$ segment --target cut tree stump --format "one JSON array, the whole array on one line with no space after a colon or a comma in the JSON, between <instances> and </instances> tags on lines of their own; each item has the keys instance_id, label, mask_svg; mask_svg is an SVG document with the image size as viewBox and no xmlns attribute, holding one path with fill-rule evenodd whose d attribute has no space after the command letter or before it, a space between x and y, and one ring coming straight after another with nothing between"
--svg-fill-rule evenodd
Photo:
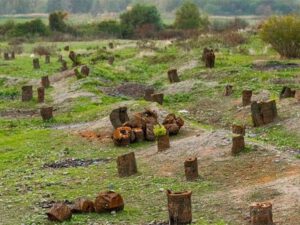
<instances>
[{"instance_id":1,"label":"cut tree stump","mask_svg":"<svg viewBox=\"0 0 300 225\"><path fill-rule=\"evenodd\" d=\"M164 95L163 93L160 93L156 94L152 94L151 97L153 102L156 102L160 104L161 105L163 105Z\"/></svg>"},{"instance_id":2,"label":"cut tree stump","mask_svg":"<svg viewBox=\"0 0 300 225\"><path fill-rule=\"evenodd\" d=\"M40 109L40 112L41 116L44 121L47 121L53 118L53 107L44 107Z\"/></svg>"},{"instance_id":3,"label":"cut tree stump","mask_svg":"<svg viewBox=\"0 0 300 225\"><path fill-rule=\"evenodd\" d=\"M231 85L226 85L225 88L224 96L231 96L233 93L233 86Z\"/></svg>"},{"instance_id":4,"label":"cut tree stump","mask_svg":"<svg viewBox=\"0 0 300 225\"><path fill-rule=\"evenodd\" d=\"M49 220L51 221L55 221L62 222L68 220L70 220L72 216L71 208L64 203L57 203L52 206L52 208L48 211L47 215Z\"/></svg>"},{"instance_id":5,"label":"cut tree stump","mask_svg":"<svg viewBox=\"0 0 300 225\"><path fill-rule=\"evenodd\" d=\"M34 58L33 61L33 68L36 69L40 69L40 65L39 60L38 58Z\"/></svg>"},{"instance_id":6,"label":"cut tree stump","mask_svg":"<svg viewBox=\"0 0 300 225\"><path fill-rule=\"evenodd\" d=\"M38 103L43 103L45 98L45 88L44 87L40 87L37 89L38 97Z\"/></svg>"},{"instance_id":7,"label":"cut tree stump","mask_svg":"<svg viewBox=\"0 0 300 225\"><path fill-rule=\"evenodd\" d=\"M232 155L236 155L244 150L245 148L244 136L242 135L233 135L232 140L232 150L231 148Z\"/></svg>"},{"instance_id":8,"label":"cut tree stump","mask_svg":"<svg viewBox=\"0 0 300 225\"><path fill-rule=\"evenodd\" d=\"M179 225L188 224L192 223L192 210L191 197L192 193L191 191L181 192L173 192L169 190L167 192L168 203L169 221L169 225Z\"/></svg>"},{"instance_id":9,"label":"cut tree stump","mask_svg":"<svg viewBox=\"0 0 300 225\"><path fill-rule=\"evenodd\" d=\"M113 141L116 146L127 146L131 143L134 138L134 133L133 133L131 128L129 127L119 127L118 129L117 127L113 133Z\"/></svg>"},{"instance_id":10,"label":"cut tree stump","mask_svg":"<svg viewBox=\"0 0 300 225\"><path fill-rule=\"evenodd\" d=\"M45 64L50 64L50 55L46 55L45 58Z\"/></svg>"},{"instance_id":11,"label":"cut tree stump","mask_svg":"<svg viewBox=\"0 0 300 225\"><path fill-rule=\"evenodd\" d=\"M112 124L115 129L120 127L124 125L123 124L129 121L129 118L127 112L127 107L122 107L115 109L111 112L110 116L110 120Z\"/></svg>"},{"instance_id":12,"label":"cut tree stump","mask_svg":"<svg viewBox=\"0 0 300 225\"><path fill-rule=\"evenodd\" d=\"M153 95L155 91L154 88L147 88L145 91L144 99L147 101L152 101L152 95Z\"/></svg>"},{"instance_id":13,"label":"cut tree stump","mask_svg":"<svg viewBox=\"0 0 300 225\"><path fill-rule=\"evenodd\" d=\"M14 60L15 58L15 52L13 50L11 53L11 59Z\"/></svg>"},{"instance_id":14,"label":"cut tree stump","mask_svg":"<svg viewBox=\"0 0 300 225\"><path fill-rule=\"evenodd\" d=\"M80 198L76 200L75 201L74 205L72 209L72 213L91 213L95 211L94 204L94 202L88 199L84 198Z\"/></svg>"},{"instance_id":15,"label":"cut tree stump","mask_svg":"<svg viewBox=\"0 0 300 225\"><path fill-rule=\"evenodd\" d=\"M180 80L178 76L177 70L175 69L171 69L173 70L169 70L168 73L168 78L171 84L172 83L180 82Z\"/></svg>"},{"instance_id":16,"label":"cut tree stump","mask_svg":"<svg viewBox=\"0 0 300 225\"><path fill-rule=\"evenodd\" d=\"M244 90L242 93L242 104L243 106L247 106L251 104L252 94L253 93L252 90Z\"/></svg>"},{"instance_id":17,"label":"cut tree stump","mask_svg":"<svg viewBox=\"0 0 300 225\"><path fill-rule=\"evenodd\" d=\"M157 137L157 144L158 152L162 152L165 151L170 148L170 139L168 134L166 135Z\"/></svg>"},{"instance_id":18,"label":"cut tree stump","mask_svg":"<svg viewBox=\"0 0 300 225\"><path fill-rule=\"evenodd\" d=\"M145 139L148 141L155 141L154 128L154 124L150 123L147 123L145 129Z\"/></svg>"},{"instance_id":19,"label":"cut tree stump","mask_svg":"<svg viewBox=\"0 0 300 225\"><path fill-rule=\"evenodd\" d=\"M250 211L251 225L274 225L273 221L272 208L272 204L268 202L265 202L261 203L255 203L250 206Z\"/></svg>"},{"instance_id":20,"label":"cut tree stump","mask_svg":"<svg viewBox=\"0 0 300 225\"><path fill-rule=\"evenodd\" d=\"M294 98L295 96L295 92L297 92L288 87L283 87L283 88L280 94L280 99L287 98Z\"/></svg>"},{"instance_id":21,"label":"cut tree stump","mask_svg":"<svg viewBox=\"0 0 300 225\"><path fill-rule=\"evenodd\" d=\"M51 87L50 86L50 81L48 76L43 76L41 79L41 83L42 87L47 88Z\"/></svg>"},{"instance_id":22,"label":"cut tree stump","mask_svg":"<svg viewBox=\"0 0 300 225\"><path fill-rule=\"evenodd\" d=\"M33 96L33 87L31 86L23 86L22 89L22 102L27 102L32 100Z\"/></svg>"},{"instance_id":23,"label":"cut tree stump","mask_svg":"<svg viewBox=\"0 0 300 225\"><path fill-rule=\"evenodd\" d=\"M244 125L239 125L233 124L232 127L232 133L235 134L241 135L245 136L246 130L246 126Z\"/></svg>"},{"instance_id":24,"label":"cut tree stump","mask_svg":"<svg viewBox=\"0 0 300 225\"><path fill-rule=\"evenodd\" d=\"M137 173L137 166L134 152L132 152L118 157L117 160L117 165L119 177L128 177L133 175Z\"/></svg>"},{"instance_id":25,"label":"cut tree stump","mask_svg":"<svg viewBox=\"0 0 300 225\"><path fill-rule=\"evenodd\" d=\"M95 210L95 212L100 213L110 212L115 211L120 211L124 209L124 203L123 199L121 195L112 191L107 191L109 192L104 192L99 194L96 199L94 204Z\"/></svg>"},{"instance_id":26,"label":"cut tree stump","mask_svg":"<svg viewBox=\"0 0 300 225\"><path fill-rule=\"evenodd\" d=\"M140 142L144 141L145 137L144 138L144 133L143 129L139 128L133 128L132 130L134 134L135 138L135 142Z\"/></svg>"},{"instance_id":27,"label":"cut tree stump","mask_svg":"<svg viewBox=\"0 0 300 225\"><path fill-rule=\"evenodd\" d=\"M90 70L88 66L84 65L81 67L81 75L82 73L85 77L89 76L90 72Z\"/></svg>"},{"instance_id":28,"label":"cut tree stump","mask_svg":"<svg viewBox=\"0 0 300 225\"><path fill-rule=\"evenodd\" d=\"M208 68L214 68L215 64L215 55L213 50L212 49L208 50L210 49L204 49L203 54L205 65Z\"/></svg>"},{"instance_id":29,"label":"cut tree stump","mask_svg":"<svg viewBox=\"0 0 300 225\"><path fill-rule=\"evenodd\" d=\"M10 60L9 53L6 52L2 55L4 56L4 60Z\"/></svg>"},{"instance_id":30,"label":"cut tree stump","mask_svg":"<svg viewBox=\"0 0 300 225\"><path fill-rule=\"evenodd\" d=\"M274 100L270 100L272 101L264 102L252 102L251 107L252 120L253 122L254 127L257 127L265 125L274 121L277 117L278 116L277 113L276 101Z\"/></svg>"},{"instance_id":31,"label":"cut tree stump","mask_svg":"<svg viewBox=\"0 0 300 225\"><path fill-rule=\"evenodd\" d=\"M196 157L192 158L190 158L185 161L184 164L186 180L189 181L193 181L197 179L198 179L199 175L198 170L198 162Z\"/></svg>"}]
</instances>

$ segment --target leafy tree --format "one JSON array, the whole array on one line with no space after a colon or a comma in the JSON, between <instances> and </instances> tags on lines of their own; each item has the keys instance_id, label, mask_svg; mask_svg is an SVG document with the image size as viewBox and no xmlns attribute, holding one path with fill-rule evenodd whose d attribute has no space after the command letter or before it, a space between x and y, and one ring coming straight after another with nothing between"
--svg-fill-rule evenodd
<instances>
[{"instance_id":1,"label":"leafy tree","mask_svg":"<svg viewBox=\"0 0 300 225\"><path fill-rule=\"evenodd\" d=\"M49 15L49 26L52 31L57 31L62 32L66 31L67 26L65 22L64 21L67 16L67 13L61 12L54 12Z\"/></svg>"},{"instance_id":2,"label":"leafy tree","mask_svg":"<svg viewBox=\"0 0 300 225\"><path fill-rule=\"evenodd\" d=\"M179 29L206 29L209 23L207 17L201 16L199 9L197 5L189 1L185 1L182 5L177 11L176 13L175 26Z\"/></svg>"},{"instance_id":3,"label":"leafy tree","mask_svg":"<svg viewBox=\"0 0 300 225\"><path fill-rule=\"evenodd\" d=\"M289 16L279 16L273 17L269 19L262 25L261 34L262 39L266 42L272 45L272 46L281 56L289 58L300 58L300 16Z\"/></svg>"},{"instance_id":4,"label":"leafy tree","mask_svg":"<svg viewBox=\"0 0 300 225\"><path fill-rule=\"evenodd\" d=\"M131 37L134 35L135 31L142 27L146 25L152 25L150 26L154 28L154 30L158 30L162 28L162 24L160 15L156 7L154 6L150 6L137 4L130 10L120 15L121 24L123 31L123 33L122 31L124 37Z\"/></svg>"},{"instance_id":5,"label":"leafy tree","mask_svg":"<svg viewBox=\"0 0 300 225\"><path fill-rule=\"evenodd\" d=\"M47 26L43 23L41 19L35 19L28 22L17 24L14 30L14 36L22 36L35 35L45 36L48 32Z\"/></svg>"}]
</instances>

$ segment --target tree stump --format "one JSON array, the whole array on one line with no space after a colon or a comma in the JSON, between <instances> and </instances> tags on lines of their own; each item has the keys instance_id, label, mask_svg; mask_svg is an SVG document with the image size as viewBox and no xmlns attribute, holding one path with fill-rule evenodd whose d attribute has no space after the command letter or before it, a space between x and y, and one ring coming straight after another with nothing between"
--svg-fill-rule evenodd
<instances>
[{"instance_id":1,"label":"tree stump","mask_svg":"<svg viewBox=\"0 0 300 225\"><path fill-rule=\"evenodd\" d=\"M112 191L107 191L109 192L104 192L99 194L96 199L94 204L95 208L95 212L100 213L110 212L115 211L120 211L124 209L124 203L123 199L121 195Z\"/></svg>"},{"instance_id":2,"label":"tree stump","mask_svg":"<svg viewBox=\"0 0 300 225\"><path fill-rule=\"evenodd\" d=\"M180 82L180 80L178 76L177 70L175 69L171 69L173 70L169 70L168 73L168 78L171 84L172 83Z\"/></svg>"},{"instance_id":3,"label":"tree stump","mask_svg":"<svg viewBox=\"0 0 300 225\"><path fill-rule=\"evenodd\" d=\"M154 88L147 88L145 91L144 99L147 101L152 101L152 96L154 93Z\"/></svg>"},{"instance_id":4,"label":"tree stump","mask_svg":"<svg viewBox=\"0 0 300 225\"><path fill-rule=\"evenodd\" d=\"M45 64L50 64L50 55L46 55L45 58Z\"/></svg>"},{"instance_id":5,"label":"tree stump","mask_svg":"<svg viewBox=\"0 0 300 225\"><path fill-rule=\"evenodd\" d=\"M132 130L130 127L119 127L118 129L117 127L113 133L113 140L115 145L118 146L127 146L131 143L133 138L134 138Z\"/></svg>"},{"instance_id":6,"label":"tree stump","mask_svg":"<svg viewBox=\"0 0 300 225\"><path fill-rule=\"evenodd\" d=\"M22 89L22 102L27 102L32 100L33 96L33 91L32 86L23 86Z\"/></svg>"},{"instance_id":7,"label":"tree stump","mask_svg":"<svg viewBox=\"0 0 300 225\"><path fill-rule=\"evenodd\" d=\"M163 105L164 95L165 94L159 93L157 94L152 94L151 97L153 102L157 102L158 104Z\"/></svg>"},{"instance_id":8,"label":"tree stump","mask_svg":"<svg viewBox=\"0 0 300 225\"><path fill-rule=\"evenodd\" d=\"M280 94L280 99L287 98L294 98L295 96L295 91L288 87L283 87L283 88Z\"/></svg>"},{"instance_id":9,"label":"tree stump","mask_svg":"<svg viewBox=\"0 0 300 225\"><path fill-rule=\"evenodd\" d=\"M111 41L109 44L109 48L112 49L114 48L114 45Z\"/></svg>"},{"instance_id":10,"label":"tree stump","mask_svg":"<svg viewBox=\"0 0 300 225\"><path fill-rule=\"evenodd\" d=\"M108 61L109 65L113 65L115 60L115 57L114 56L110 56L109 58L108 56Z\"/></svg>"},{"instance_id":11,"label":"tree stump","mask_svg":"<svg viewBox=\"0 0 300 225\"><path fill-rule=\"evenodd\" d=\"M53 118L53 107L44 107L40 109L40 112L41 116L44 121L47 121Z\"/></svg>"},{"instance_id":12,"label":"tree stump","mask_svg":"<svg viewBox=\"0 0 300 225\"><path fill-rule=\"evenodd\" d=\"M204 57L205 66L208 68L214 68L215 64L215 55L213 50L211 49L209 50L207 49L205 54Z\"/></svg>"},{"instance_id":13,"label":"tree stump","mask_svg":"<svg viewBox=\"0 0 300 225\"><path fill-rule=\"evenodd\" d=\"M295 98L299 101L300 101L300 90L296 90L295 94Z\"/></svg>"},{"instance_id":14,"label":"tree stump","mask_svg":"<svg viewBox=\"0 0 300 225\"><path fill-rule=\"evenodd\" d=\"M38 103L43 103L45 98L45 88L44 87L40 87L37 89L38 95Z\"/></svg>"},{"instance_id":15,"label":"tree stump","mask_svg":"<svg viewBox=\"0 0 300 225\"><path fill-rule=\"evenodd\" d=\"M49 88L50 86L50 81L48 76L43 76L41 79L41 85L45 88Z\"/></svg>"},{"instance_id":16,"label":"tree stump","mask_svg":"<svg viewBox=\"0 0 300 225\"><path fill-rule=\"evenodd\" d=\"M72 209L72 213L90 213L95 211L94 204L94 202L85 198L80 198L76 200Z\"/></svg>"},{"instance_id":17,"label":"tree stump","mask_svg":"<svg viewBox=\"0 0 300 225\"><path fill-rule=\"evenodd\" d=\"M137 166L134 152L132 152L118 157L117 160L117 165L119 177L128 177L133 175L137 173Z\"/></svg>"},{"instance_id":18,"label":"tree stump","mask_svg":"<svg viewBox=\"0 0 300 225\"><path fill-rule=\"evenodd\" d=\"M68 45L64 47L64 51L69 51L70 49L70 47Z\"/></svg>"},{"instance_id":19,"label":"tree stump","mask_svg":"<svg viewBox=\"0 0 300 225\"><path fill-rule=\"evenodd\" d=\"M165 151L170 148L170 141L168 133L167 135L157 137L157 144L158 152L162 152Z\"/></svg>"},{"instance_id":20,"label":"tree stump","mask_svg":"<svg viewBox=\"0 0 300 225\"><path fill-rule=\"evenodd\" d=\"M233 135L232 142L232 150L231 148L232 155L236 155L244 150L245 148L244 136L242 135Z\"/></svg>"},{"instance_id":21,"label":"tree stump","mask_svg":"<svg viewBox=\"0 0 300 225\"><path fill-rule=\"evenodd\" d=\"M33 68L36 69L40 69L40 65L39 60L38 58L34 58L33 61Z\"/></svg>"},{"instance_id":22,"label":"tree stump","mask_svg":"<svg viewBox=\"0 0 300 225\"><path fill-rule=\"evenodd\" d=\"M224 96L231 96L233 93L233 86L231 85L226 85L225 88Z\"/></svg>"},{"instance_id":23,"label":"tree stump","mask_svg":"<svg viewBox=\"0 0 300 225\"><path fill-rule=\"evenodd\" d=\"M13 50L11 53L11 59L15 59L15 52Z\"/></svg>"},{"instance_id":24,"label":"tree stump","mask_svg":"<svg viewBox=\"0 0 300 225\"><path fill-rule=\"evenodd\" d=\"M184 192L173 192L169 190L167 192L168 203L169 221L169 225L179 225L188 224L192 223L192 209L191 198L192 192L188 191Z\"/></svg>"},{"instance_id":25,"label":"tree stump","mask_svg":"<svg viewBox=\"0 0 300 225\"><path fill-rule=\"evenodd\" d=\"M273 221L272 208L272 204L268 202L265 202L261 203L255 203L250 206L250 211L251 225L274 225Z\"/></svg>"},{"instance_id":26,"label":"tree stump","mask_svg":"<svg viewBox=\"0 0 300 225\"><path fill-rule=\"evenodd\" d=\"M124 123L129 121L129 118L127 112L127 107L122 107L115 109L111 112L110 116L110 120L114 128L118 128L122 126L123 126Z\"/></svg>"},{"instance_id":27,"label":"tree stump","mask_svg":"<svg viewBox=\"0 0 300 225\"><path fill-rule=\"evenodd\" d=\"M73 63L73 67L79 66L80 65L79 56L80 55L77 55L74 51L70 51L69 56L70 59Z\"/></svg>"},{"instance_id":28,"label":"tree stump","mask_svg":"<svg viewBox=\"0 0 300 225\"><path fill-rule=\"evenodd\" d=\"M60 70L62 72L66 71L67 69L68 71L67 62L68 61L62 60L62 61L62 66Z\"/></svg>"},{"instance_id":29,"label":"tree stump","mask_svg":"<svg viewBox=\"0 0 300 225\"><path fill-rule=\"evenodd\" d=\"M143 129L139 128L133 128L132 130L134 134L135 138L136 143L137 142L140 142L144 141L145 137L144 138L144 133Z\"/></svg>"},{"instance_id":30,"label":"tree stump","mask_svg":"<svg viewBox=\"0 0 300 225\"><path fill-rule=\"evenodd\" d=\"M49 220L51 221L55 221L62 222L68 220L70 220L72 216L72 214L71 210L66 204L62 203L58 203L54 204L47 214Z\"/></svg>"},{"instance_id":31,"label":"tree stump","mask_svg":"<svg viewBox=\"0 0 300 225\"><path fill-rule=\"evenodd\" d=\"M90 72L90 70L88 66L84 65L81 67L81 74L85 76L85 77L89 76Z\"/></svg>"},{"instance_id":32,"label":"tree stump","mask_svg":"<svg viewBox=\"0 0 300 225\"><path fill-rule=\"evenodd\" d=\"M206 55L210 50L209 49L205 47L203 50L201 59L203 63L204 62L205 64L206 60Z\"/></svg>"},{"instance_id":33,"label":"tree stump","mask_svg":"<svg viewBox=\"0 0 300 225\"><path fill-rule=\"evenodd\" d=\"M10 60L9 53L5 52L3 56L4 56L4 60Z\"/></svg>"},{"instance_id":34,"label":"tree stump","mask_svg":"<svg viewBox=\"0 0 300 225\"><path fill-rule=\"evenodd\" d=\"M233 124L232 127L232 133L235 134L246 136L245 135L246 128L245 125L239 125Z\"/></svg>"},{"instance_id":35,"label":"tree stump","mask_svg":"<svg viewBox=\"0 0 300 225\"><path fill-rule=\"evenodd\" d=\"M185 161L184 164L186 180L189 181L193 181L197 179L198 179L199 176L198 171L198 162L196 157L192 158L190 158Z\"/></svg>"},{"instance_id":36,"label":"tree stump","mask_svg":"<svg viewBox=\"0 0 300 225\"><path fill-rule=\"evenodd\" d=\"M252 92L252 90L244 90L242 93L242 102L243 106L246 106L251 104Z\"/></svg>"},{"instance_id":37,"label":"tree stump","mask_svg":"<svg viewBox=\"0 0 300 225\"><path fill-rule=\"evenodd\" d=\"M277 111L276 102L275 100L270 100L272 101L264 102L259 102L261 103L253 102L251 105L252 120L255 128L272 122L276 119L277 115Z\"/></svg>"}]
</instances>

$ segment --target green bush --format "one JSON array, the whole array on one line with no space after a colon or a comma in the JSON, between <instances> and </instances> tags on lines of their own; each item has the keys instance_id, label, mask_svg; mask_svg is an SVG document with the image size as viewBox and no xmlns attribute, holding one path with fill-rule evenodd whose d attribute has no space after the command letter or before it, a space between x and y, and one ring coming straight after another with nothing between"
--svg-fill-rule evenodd
<instances>
[{"instance_id":1,"label":"green bush","mask_svg":"<svg viewBox=\"0 0 300 225\"><path fill-rule=\"evenodd\" d=\"M300 57L300 16L295 16L290 15L288 16L275 16L267 20L262 26L260 33L262 40L272 45L272 46L282 57L291 58L296 58Z\"/></svg>"},{"instance_id":2,"label":"green bush","mask_svg":"<svg viewBox=\"0 0 300 225\"><path fill-rule=\"evenodd\" d=\"M201 16L199 9L197 5L189 1L187 1L183 3L183 5L176 11L175 27L179 29L199 29L204 30L208 28L209 22L208 17L204 16Z\"/></svg>"},{"instance_id":3,"label":"green bush","mask_svg":"<svg viewBox=\"0 0 300 225\"><path fill-rule=\"evenodd\" d=\"M110 20L108 21L104 21L98 24L98 28L101 33L107 34L114 37L120 37L122 32L121 31L121 25L116 21Z\"/></svg>"},{"instance_id":4,"label":"green bush","mask_svg":"<svg viewBox=\"0 0 300 225\"><path fill-rule=\"evenodd\" d=\"M154 131L154 135L157 137L163 136L167 134L167 131L165 127L161 125L157 124L159 125L155 125L153 131Z\"/></svg>"}]
</instances>

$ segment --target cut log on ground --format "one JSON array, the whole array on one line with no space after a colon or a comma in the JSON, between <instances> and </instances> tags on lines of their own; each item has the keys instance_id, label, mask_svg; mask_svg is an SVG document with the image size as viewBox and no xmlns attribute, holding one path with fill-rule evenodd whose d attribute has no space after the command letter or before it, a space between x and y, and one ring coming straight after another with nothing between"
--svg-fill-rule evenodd
<instances>
[{"instance_id":1,"label":"cut log on ground","mask_svg":"<svg viewBox=\"0 0 300 225\"><path fill-rule=\"evenodd\" d=\"M70 220L72 216L71 208L64 203L57 203L55 204L54 204L47 214L49 220L51 221L55 221L62 222L68 220Z\"/></svg>"},{"instance_id":2,"label":"cut log on ground","mask_svg":"<svg viewBox=\"0 0 300 225\"><path fill-rule=\"evenodd\" d=\"M192 158L190 158L185 161L184 164L186 180L189 181L193 181L197 179L198 179L199 175L198 170L198 161L196 157Z\"/></svg>"},{"instance_id":3,"label":"cut log on ground","mask_svg":"<svg viewBox=\"0 0 300 225\"><path fill-rule=\"evenodd\" d=\"M110 212L115 211L120 211L124 209L124 203L123 199L121 195L112 191L107 191L109 192L104 192L99 194L96 199L94 204L95 208L95 212L100 213Z\"/></svg>"},{"instance_id":4,"label":"cut log on ground","mask_svg":"<svg viewBox=\"0 0 300 225\"><path fill-rule=\"evenodd\" d=\"M137 166L134 152L132 152L118 157L117 160L117 165L119 177L128 177L133 175L137 173Z\"/></svg>"},{"instance_id":5,"label":"cut log on ground","mask_svg":"<svg viewBox=\"0 0 300 225\"><path fill-rule=\"evenodd\" d=\"M273 221L272 208L272 204L268 202L265 202L261 203L255 203L250 206L250 211L251 225L274 225Z\"/></svg>"},{"instance_id":6,"label":"cut log on ground","mask_svg":"<svg viewBox=\"0 0 300 225\"><path fill-rule=\"evenodd\" d=\"M72 213L90 213L95 212L94 203L94 202L88 199L84 198L78 198L80 199L76 199L74 205L72 209Z\"/></svg>"},{"instance_id":7,"label":"cut log on ground","mask_svg":"<svg viewBox=\"0 0 300 225\"><path fill-rule=\"evenodd\" d=\"M131 128L129 127L120 127L116 129L115 130L113 133L113 141L116 146L127 146L132 142L133 136L134 135Z\"/></svg>"},{"instance_id":8,"label":"cut log on ground","mask_svg":"<svg viewBox=\"0 0 300 225\"><path fill-rule=\"evenodd\" d=\"M168 203L169 221L169 225L177 225L190 224L192 221L192 209L191 198L192 192L189 191L185 192L173 192L169 190L167 192Z\"/></svg>"}]
</instances>

